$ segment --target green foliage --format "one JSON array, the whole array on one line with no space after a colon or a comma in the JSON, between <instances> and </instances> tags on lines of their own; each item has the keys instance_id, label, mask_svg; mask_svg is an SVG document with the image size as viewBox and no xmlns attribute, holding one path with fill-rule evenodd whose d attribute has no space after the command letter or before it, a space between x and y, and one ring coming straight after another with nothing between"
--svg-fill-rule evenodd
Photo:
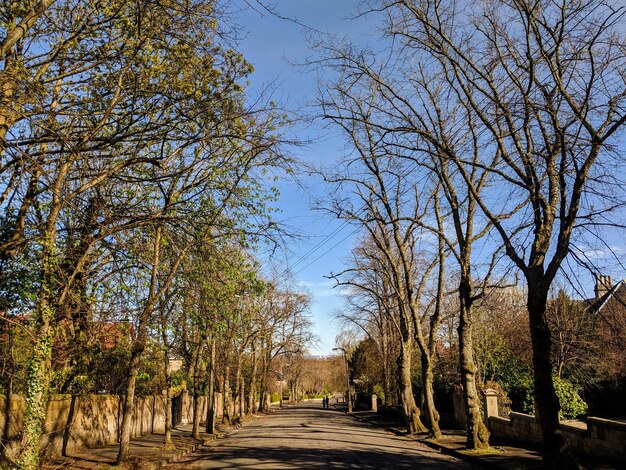
<instances>
[{"instance_id":1,"label":"green foliage","mask_svg":"<svg viewBox=\"0 0 626 470\"><path fill-rule=\"evenodd\" d=\"M54 393L65 393L75 395L85 395L93 392L94 386L93 376L79 373L77 373L70 367L66 367L59 370L54 370L52 375L51 384L51 391Z\"/></svg>"},{"instance_id":2,"label":"green foliage","mask_svg":"<svg viewBox=\"0 0 626 470\"><path fill-rule=\"evenodd\" d=\"M114 348L106 349L100 343L93 349L90 359L90 373L94 379L94 392L118 395L124 393L125 387L125 382L128 372L128 365L130 360L131 350L130 340L118 341Z\"/></svg>"},{"instance_id":3,"label":"green foliage","mask_svg":"<svg viewBox=\"0 0 626 470\"><path fill-rule=\"evenodd\" d=\"M580 395L581 390L569 381L565 379L554 377L554 384L561 408L560 413L560 417L567 419L575 419L587 415L588 407L587 405Z\"/></svg>"},{"instance_id":4,"label":"green foliage","mask_svg":"<svg viewBox=\"0 0 626 470\"><path fill-rule=\"evenodd\" d=\"M13 393L24 394L25 392L28 365L31 359L33 352L31 330L27 325L21 325L6 321L0 320L0 333L4 335L5 341L0 342L0 393L7 394L9 390ZM14 321L15 317L10 320Z\"/></svg>"},{"instance_id":5,"label":"green foliage","mask_svg":"<svg viewBox=\"0 0 626 470\"><path fill-rule=\"evenodd\" d=\"M555 376L553 378L556 393L561 407L560 416L563 419L574 419L586 415L588 409L587 405L580 395L581 390L569 381ZM534 388L532 376L524 375L515 385L509 393L512 403L511 408L515 411L520 411L525 413L534 414L535 409L534 405L533 386Z\"/></svg>"},{"instance_id":6,"label":"green foliage","mask_svg":"<svg viewBox=\"0 0 626 470\"><path fill-rule=\"evenodd\" d=\"M357 391L362 391L367 394L371 395L375 386L381 384L383 380L383 375L382 366L375 343L369 338L359 342L351 356L350 363L350 371L354 378L358 378L359 382L356 385ZM413 377L414 382L416 380L421 384L421 375L417 373ZM422 385L414 385L414 389L418 388Z\"/></svg>"},{"instance_id":7,"label":"green foliage","mask_svg":"<svg viewBox=\"0 0 626 470\"><path fill-rule=\"evenodd\" d=\"M509 384L508 395L511 400L511 409L514 411L532 414L534 410L533 383L532 377L529 373L518 375L516 382Z\"/></svg>"},{"instance_id":8,"label":"green foliage","mask_svg":"<svg viewBox=\"0 0 626 470\"><path fill-rule=\"evenodd\" d=\"M43 409L49 391L123 393L132 352L142 355L136 382L138 395L160 394L164 386L163 351L149 343L144 353L146 326L162 293L163 277L183 267L189 279L176 279L179 288L191 290L179 310L201 331L197 343L216 331L244 339L252 308L244 309L239 299L264 290L264 283L257 279L257 268L245 248L275 229L268 221L278 193L266 183L274 176L266 169L284 163L277 131L284 123L272 106L250 105L244 91L252 68L217 29L220 16L213 1L109 2L53 1L20 27L21 41L3 57L0 73L4 99L0 107L3 149L19 140L23 157L3 166L3 215L0 219L0 245L22 234L17 255L0 265L0 313L29 312L36 305L29 346L2 325L11 342L2 350L2 388L18 387L27 393L25 434L32 448L23 457L26 467L36 465ZM114 338L115 345L77 336L75 330L123 315L134 323L138 337ZM165 225L156 290L152 293L150 248L154 237L153 217ZM30 15L37 2L14 2L0 17L0 30L6 38L20 16ZM177 264L190 245L198 246L208 238L218 247ZM70 324L68 336L59 335L61 320ZM176 375L174 388L193 382Z\"/></svg>"},{"instance_id":9,"label":"green foliage","mask_svg":"<svg viewBox=\"0 0 626 470\"><path fill-rule=\"evenodd\" d=\"M188 373L184 369L180 369L170 374L171 386L172 389L179 387L184 388L189 378Z\"/></svg>"},{"instance_id":10,"label":"green foliage","mask_svg":"<svg viewBox=\"0 0 626 470\"><path fill-rule=\"evenodd\" d=\"M163 366L163 355L155 349L153 344L143 354L136 383L136 392L137 396L141 396L160 395L165 388L165 382Z\"/></svg>"},{"instance_id":11,"label":"green foliage","mask_svg":"<svg viewBox=\"0 0 626 470\"><path fill-rule=\"evenodd\" d=\"M0 312L23 312L34 307L39 288L38 271L36 261L32 259L32 253L19 256L11 260L4 261L0 260ZM2 235L0 232L0 243L2 240Z\"/></svg>"},{"instance_id":12,"label":"green foliage","mask_svg":"<svg viewBox=\"0 0 626 470\"><path fill-rule=\"evenodd\" d=\"M491 360L486 363L485 374L485 379L499 383L505 390L513 387L521 381L523 382L531 372L529 365L522 361L509 349L500 350L500 358L496 360Z\"/></svg>"},{"instance_id":13,"label":"green foliage","mask_svg":"<svg viewBox=\"0 0 626 470\"><path fill-rule=\"evenodd\" d=\"M385 394L383 386L379 384L375 384L372 389L373 394L374 394L380 399L382 403L386 403L385 398Z\"/></svg>"}]
</instances>

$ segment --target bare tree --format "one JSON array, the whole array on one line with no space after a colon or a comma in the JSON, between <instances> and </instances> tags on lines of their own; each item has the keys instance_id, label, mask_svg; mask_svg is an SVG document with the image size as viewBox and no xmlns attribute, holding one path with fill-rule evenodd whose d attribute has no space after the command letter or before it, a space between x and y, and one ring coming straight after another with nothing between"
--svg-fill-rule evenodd
<instances>
[{"instance_id":1,"label":"bare tree","mask_svg":"<svg viewBox=\"0 0 626 470\"><path fill-rule=\"evenodd\" d=\"M603 1L587 0L567 1L510 1L477 5L462 1L402 1L385 3L390 33L418 57L436 66L447 81L450 92L466 109L458 119L480 141L481 161L474 162L448 155L464 178L478 206L500 237L508 256L524 275L527 286L527 303L532 342L536 408L543 435L544 457L547 467L563 467L564 443L558 431L558 402L552 381L551 338L546 312L549 288L569 252L572 236L580 219L591 220L599 214L592 203L601 199L597 188L603 181L602 165L609 163L611 145L626 121L624 107L626 99L624 38L617 26L624 17L624 9ZM491 184L508 197L493 198L493 191L479 193L470 176L476 166L488 169L493 179ZM513 217L502 217L523 202L528 204ZM604 211L616 206L608 201Z\"/></svg>"},{"instance_id":2,"label":"bare tree","mask_svg":"<svg viewBox=\"0 0 626 470\"><path fill-rule=\"evenodd\" d=\"M420 224L428 209L432 192L427 185L419 187L414 181L419 178L411 162L402 162L389 157L384 143L384 134L370 123L369 117L376 109L376 104L370 95L360 96L344 83L339 83L323 101L324 114L342 129L355 151L355 158L348 158L344 167L334 174L326 172L324 179L335 186L335 195L328 210L363 229L375 250L368 253L386 284L385 301L391 304L387 307L397 311L400 344L399 371L400 393L409 432L414 433L423 429L411 386L411 358L415 344L420 349L423 367L425 419L433 436L440 436L438 424L439 417L435 407L432 386L432 367L435 333L439 325L440 308L431 309L429 326L424 326L427 310L422 303L422 295L430 274L440 260L438 255L426 257L424 249L420 252L418 245L421 239ZM375 293L373 286L359 286ZM340 273L334 277L342 284Z\"/></svg>"},{"instance_id":3,"label":"bare tree","mask_svg":"<svg viewBox=\"0 0 626 470\"><path fill-rule=\"evenodd\" d=\"M365 241L353 250L350 262L351 266L350 284L347 288L344 297L345 307L335 313L337 317L342 323L343 328L355 330L370 339L375 346L381 368L382 382L385 405L392 406L397 403L397 383L394 364L397 357L399 344L393 327L399 323L394 314L394 310L389 308L390 303L387 297L387 291L384 276L376 269L374 260L369 259L368 253L376 250L372 247L366 247L367 242Z\"/></svg>"},{"instance_id":4,"label":"bare tree","mask_svg":"<svg viewBox=\"0 0 626 470\"><path fill-rule=\"evenodd\" d=\"M275 359L286 354L295 354L305 351L314 339L310 329L310 321L306 315L310 301L309 295L292 290L284 286L279 286L276 281L268 281L264 292L259 303L261 318L258 337L261 362L259 370L260 385L259 390L260 398L259 411L267 411L268 402L269 380L274 373Z\"/></svg>"}]
</instances>

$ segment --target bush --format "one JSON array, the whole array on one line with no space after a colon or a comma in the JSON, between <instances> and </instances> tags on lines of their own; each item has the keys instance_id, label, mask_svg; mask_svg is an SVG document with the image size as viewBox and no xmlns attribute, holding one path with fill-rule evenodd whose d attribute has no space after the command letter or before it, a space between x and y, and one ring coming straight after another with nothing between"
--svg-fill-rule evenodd
<instances>
[{"instance_id":1,"label":"bush","mask_svg":"<svg viewBox=\"0 0 626 470\"><path fill-rule=\"evenodd\" d=\"M587 405L580 395L581 390L569 381L565 379L554 377L554 384L561 408L560 413L561 418L574 419L586 415L589 407Z\"/></svg>"},{"instance_id":2,"label":"bush","mask_svg":"<svg viewBox=\"0 0 626 470\"><path fill-rule=\"evenodd\" d=\"M586 415L588 408L586 403L581 397L579 388L567 380L555 376L553 379L556 393L561 407L560 416L563 419L574 419ZM534 414L533 380L531 376L524 376L512 387L509 396L512 402L511 408L515 411L519 411L530 414Z\"/></svg>"},{"instance_id":3,"label":"bush","mask_svg":"<svg viewBox=\"0 0 626 470\"><path fill-rule=\"evenodd\" d=\"M587 387L584 398L589 407L589 414L595 416L605 418L614 418L617 416L626 416L626 376L615 378L608 378L591 386Z\"/></svg>"},{"instance_id":4,"label":"bush","mask_svg":"<svg viewBox=\"0 0 626 470\"><path fill-rule=\"evenodd\" d=\"M511 410L513 411L534 414L533 380L531 375L527 374L520 374L515 382L510 387L508 394L509 398L511 401Z\"/></svg>"}]
</instances>

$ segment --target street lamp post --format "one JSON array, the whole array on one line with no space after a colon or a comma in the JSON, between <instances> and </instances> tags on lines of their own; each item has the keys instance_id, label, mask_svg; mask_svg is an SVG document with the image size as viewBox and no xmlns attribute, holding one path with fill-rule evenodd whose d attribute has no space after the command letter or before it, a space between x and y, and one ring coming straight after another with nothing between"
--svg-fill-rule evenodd
<instances>
[{"instance_id":1,"label":"street lamp post","mask_svg":"<svg viewBox=\"0 0 626 470\"><path fill-rule=\"evenodd\" d=\"M335 351L342 351L344 359L346 368L347 386L347 397L348 409L348 413L352 413L352 403L350 385L350 378L348 360L347 355L347 351L343 348L337 347L332 349Z\"/></svg>"}]
</instances>

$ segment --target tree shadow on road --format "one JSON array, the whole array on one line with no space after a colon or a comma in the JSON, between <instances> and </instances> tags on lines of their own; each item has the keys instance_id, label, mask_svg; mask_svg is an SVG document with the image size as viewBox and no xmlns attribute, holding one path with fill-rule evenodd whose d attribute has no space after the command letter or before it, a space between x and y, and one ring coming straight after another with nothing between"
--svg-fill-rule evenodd
<instances>
[{"instance_id":1,"label":"tree shadow on road","mask_svg":"<svg viewBox=\"0 0 626 470\"><path fill-rule=\"evenodd\" d=\"M214 448L205 449L180 462L176 466L164 467L168 469L193 468L213 468L286 469L347 468L370 469L410 469L419 468L425 470L439 468L468 468L461 463L442 457L435 452L430 453L433 457L410 452L391 452L384 449L377 451L363 450L285 447L265 448L236 446L232 447Z\"/></svg>"}]
</instances>

